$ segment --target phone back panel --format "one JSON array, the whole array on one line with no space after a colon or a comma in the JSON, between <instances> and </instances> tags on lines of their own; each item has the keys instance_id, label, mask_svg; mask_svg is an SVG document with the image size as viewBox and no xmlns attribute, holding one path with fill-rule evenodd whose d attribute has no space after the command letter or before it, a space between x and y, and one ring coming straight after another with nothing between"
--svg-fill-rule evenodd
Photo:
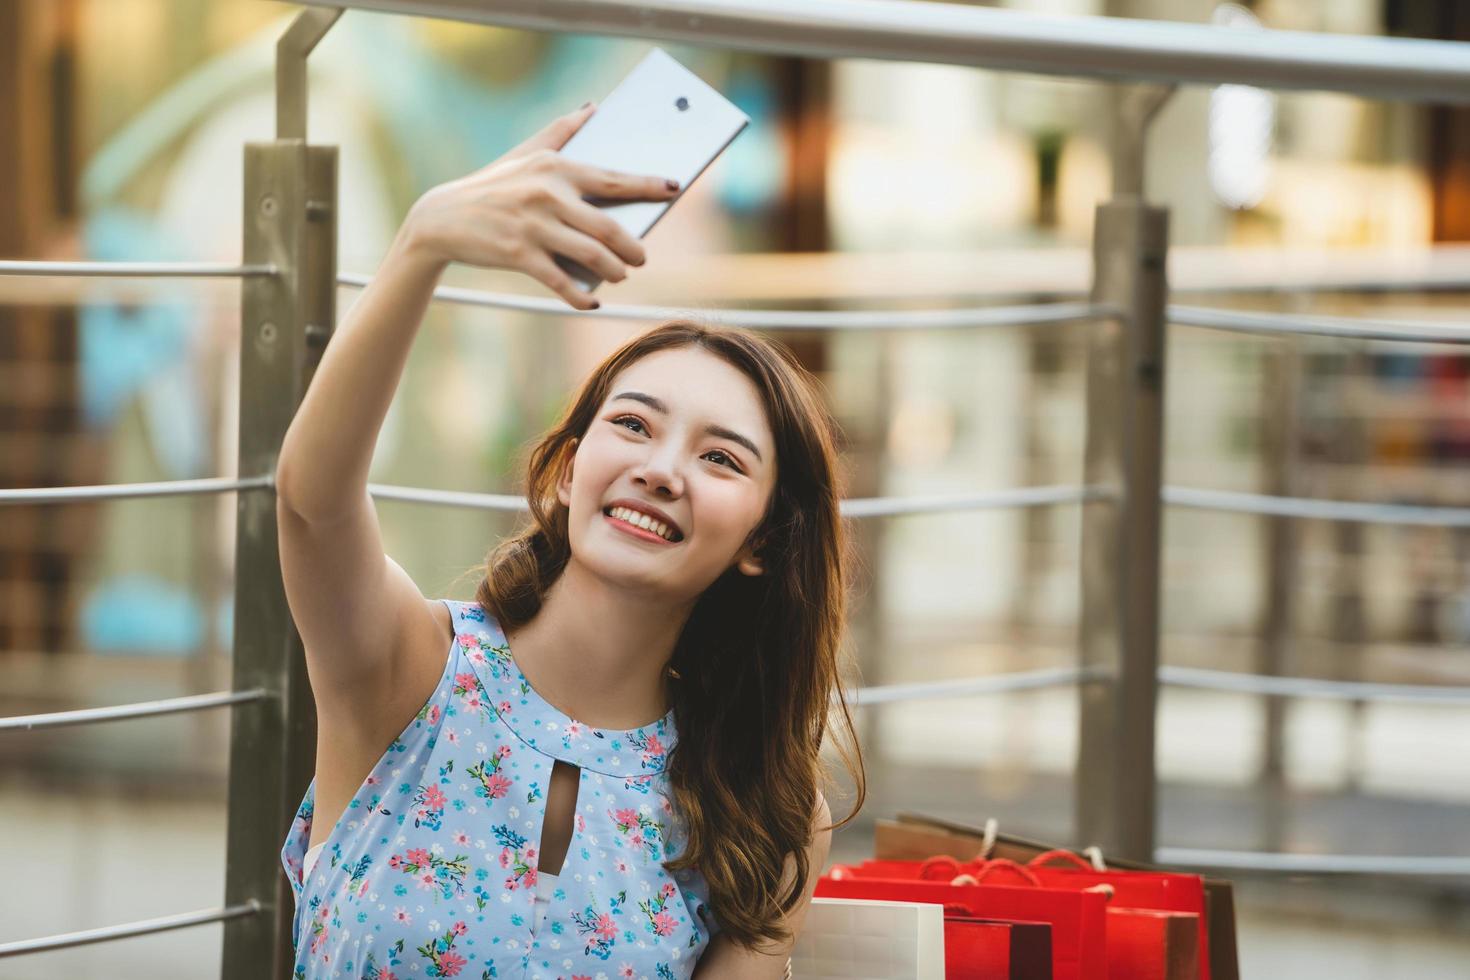
<instances>
[{"instance_id":1,"label":"phone back panel","mask_svg":"<svg viewBox=\"0 0 1470 980\"><path fill-rule=\"evenodd\" d=\"M595 202L633 236L641 239L719 154L751 122L747 115L664 51L654 47L599 105L593 114L559 151L566 158L603 168L635 174L676 178L682 187L678 196L667 201ZM602 280L595 273L560 255L556 261L589 289Z\"/></svg>"}]
</instances>

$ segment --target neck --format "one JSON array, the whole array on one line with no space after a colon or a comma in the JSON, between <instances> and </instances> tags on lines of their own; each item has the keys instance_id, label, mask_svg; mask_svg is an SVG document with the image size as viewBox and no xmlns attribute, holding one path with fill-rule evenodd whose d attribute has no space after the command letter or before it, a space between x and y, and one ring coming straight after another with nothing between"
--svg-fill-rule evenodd
<instances>
[{"instance_id":1,"label":"neck","mask_svg":"<svg viewBox=\"0 0 1470 980\"><path fill-rule=\"evenodd\" d=\"M679 636L693 608L693 603L674 604L614 588L592 575L573 559L548 591L535 618L507 636L519 667L529 682L549 703L570 717L596 728L627 730L653 723L670 709L666 672Z\"/></svg>"}]
</instances>

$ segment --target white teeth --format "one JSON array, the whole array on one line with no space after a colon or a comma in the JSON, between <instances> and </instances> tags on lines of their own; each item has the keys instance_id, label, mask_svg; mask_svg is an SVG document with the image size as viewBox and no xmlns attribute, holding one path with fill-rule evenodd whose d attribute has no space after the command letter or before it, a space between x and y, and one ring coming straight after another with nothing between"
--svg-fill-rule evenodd
<instances>
[{"instance_id":1,"label":"white teeth","mask_svg":"<svg viewBox=\"0 0 1470 980\"><path fill-rule=\"evenodd\" d=\"M646 530L650 530L667 540L674 541L674 533L670 527L645 514L621 507L615 507L610 510L610 515Z\"/></svg>"}]
</instances>

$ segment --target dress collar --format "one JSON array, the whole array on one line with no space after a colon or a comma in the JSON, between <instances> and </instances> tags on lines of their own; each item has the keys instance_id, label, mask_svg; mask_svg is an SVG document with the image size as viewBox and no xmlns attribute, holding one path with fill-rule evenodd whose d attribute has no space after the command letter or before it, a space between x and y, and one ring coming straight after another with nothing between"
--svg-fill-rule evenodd
<instances>
[{"instance_id":1,"label":"dress collar","mask_svg":"<svg viewBox=\"0 0 1470 980\"><path fill-rule=\"evenodd\" d=\"M456 624L456 638L489 700L488 709L526 745L554 758L603 775L627 778L647 777L663 772L677 739L672 708L662 719L633 730L599 729L575 720L550 704L530 685L512 656L509 643L497 621L476 601L461 605L461 622Z\"/></svg>"}]
</instances>

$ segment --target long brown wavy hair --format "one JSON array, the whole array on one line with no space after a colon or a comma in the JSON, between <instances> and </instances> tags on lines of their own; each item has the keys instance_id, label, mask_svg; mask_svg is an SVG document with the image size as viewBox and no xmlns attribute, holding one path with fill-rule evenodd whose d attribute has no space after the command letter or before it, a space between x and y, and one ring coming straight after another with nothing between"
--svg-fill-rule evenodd
<instances>
[{"instance_id":1,"label":"long brown wavy hair","mask_svg":"<svg viewBox=\"0 0 1470 980\"><path fill-rule=\"evenodd\" d=\"M810 868L808 857L820 787L832 784L819 754L830 726L836 747L855 784L855 805L832 830L851 821L867 796L863 762L843 687L841 653L855 553L838 509L842 493L835 446L839 429L822 401L817 382L784 345L753 332L678 319L631 338L592 371L562 418L530 449L526 485L532 523L493 548L475 597L508 632L533 619L571 556L567 509L556 496L557 482L622 369L656 351L696 346L718 356L748 376L759 390L775 444L778 477L766 513L751 538L765 573L750 577L731 567L699 596L671 657L669 682L678 737L667 768L675 805L689 833L683 853L664 865L669 872L696 868L709 883L710 907L730 939L747 948L792 939L781 919L801 900ZM788 861L794 862L795 874L782 881Z\"/></svg>"}]
</instances>

